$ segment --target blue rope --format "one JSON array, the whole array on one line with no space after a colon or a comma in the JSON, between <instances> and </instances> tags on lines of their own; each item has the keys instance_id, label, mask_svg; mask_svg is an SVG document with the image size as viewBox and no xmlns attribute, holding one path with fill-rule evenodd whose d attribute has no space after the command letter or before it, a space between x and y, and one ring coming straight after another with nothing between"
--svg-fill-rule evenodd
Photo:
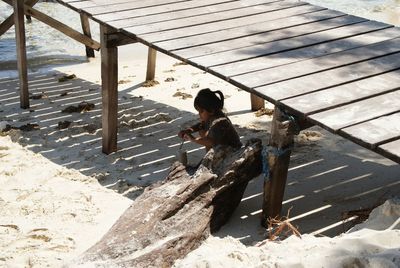
<instances>
[{"instance_id":1,"label":"blue rope","mask_svg":"<svg viewBox=\"0 0 400 268\"><path fill-rule=\"evenodd\" d=\"M285 148L278 148L270 146L263 146L262 153L261 151L262 159L262 171L266 180L269 176L269 174L270 166L269 168L268 158L270 155L278 157L283 155L292 150L293 149L293 145L292 145Z\"/></svg>"}]
</instances>

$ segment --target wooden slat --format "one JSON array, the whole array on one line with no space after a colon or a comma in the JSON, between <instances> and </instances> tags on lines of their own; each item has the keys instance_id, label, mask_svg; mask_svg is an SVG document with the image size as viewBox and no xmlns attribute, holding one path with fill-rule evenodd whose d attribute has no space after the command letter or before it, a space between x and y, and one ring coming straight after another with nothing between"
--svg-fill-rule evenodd
<instances>
[{"instance_id":1,"label":"wooden slat","mask_svg":"<svg viewBox=\"0 0 400 268\"><path fill-rule=\"evenodd\" d=\"M237 9L249 6L254 6L268 1L264 0L247 0L243 1L211 0L204 0L202 1L191 1L183 3L175 3L173 4L148 8L138 9L95 16L98 19L106 22L116 28L121 28L142 25L146 25L152 23L163 22L172 20L204 15L207 14Z\"/></svg>"},{"instance_id":2,"label":"wooden slat","mask_svg":"<svg viewBox=\"0 0 400 268\"><path fill-rule=\"evenodd\" d=\"M251 36L257 34L301 25L326 20L322 23L335 23L328 21L331 19L337 21L341 21L345 24L351 23L351 21L357 22L366 21L366 19L350 16L346 16L343 13L330 10L323 10L317 12L309 13L291 17L278 19L273 21L262 22L235 28L233 29L229 29L182 38L159 42L155 42L156 45L166 50L176 50L195 46L199 46L226 40L230 40L245 36Z\"/></svg>"},{"instance_id":3,"label":"wooden slat","mask_svg":"<svg viewBox=\"0 0 400 268\"><path fill-rule=\"evenodd\" d=\"M255 88L253 89L273 102L309 93L326 88L332 87L351 82L400 68L400 53L386 56L375 59L346 66L313 74L292 79L285 81ZM264 75L268 75L267 71Z\"/></svg>"},{"instance_id":4,"label":"wooden slat","mask_svg":"<svg viewBox=\"0 0 400 268\"><path fill-rule=\"evenodd\" d=\"M400 70L393 71L354 82L319 91L297 97L287 99L281 102L285 105L303 115L307 115L343 105L371 96L394 90L400 88Z\"/></svg>"},{"instance_id":5,"label":"wooden slat","mask_svg":"<svg viewBox=\"0 0 400 268\"><path fill-rule=\"evenodd\" d=\"M166 30L162 32L153 33L145 34L138 35L138 38L142 40L145 43L150 43L167 40L207 33L219 31L226 29L231 29L244 26L262 22L271 21L278 19L284 18L288 18L292 16L320 11L326 9L321 7L316 7L309 5L304 5L302 6L297 6L292 8L270 12L266 14L261 14L245 17L241 17L234 19L224 21L220 21L212 23L205 25L199 25L171 30ZM129 27L123 30L130 32Z\"/></svg>"},{"instance_id":6,"label":"wooden slat","mask_svg":"<svg viewBox=\"0 0 400 268\"><path fill-rule=\"evenodd\" d=\"M155 6L168 4L177 2L181 2L183 3L191 0L144 0L146 1L137 0L135 1L122 1L118 2L110 1L102 5L97 3L91 6L88 5L84 6L80 6L84 11L94 16L95 15L108 13L140 8ZM74 5L76 8L80 5Z\"/></svg>"},{"instance_id":7,"label":"wooden slat","mask_svg":"<svg viewBox=\"0 0 400 268\"><path fill-rule=\"evenodd\" d=\"M324 56L334 53L380 42L398 37L400 33L399 28L390 28L367 33L316 45L293 50L286 51L279 53L279 57L273 54L272 55L264 56L218 66L212 67L209 69L213 72L219 73L227 77L232 77L238 75L257 71L274 67L281 66L300 61L303 61L312 58ZM259 73L263 74L263 70Z\"/></svg>"},{"instance_id":8,"label":"wooden slat","mask_svg":"<svg viewBox=\"0 0 400 268\"><path fill-rule=\"evenodd\" d=\"M396 141L391 142L378 147L378 148L377 152L398 163L400 163L400 140L396 140Z\"/></svg>"},{"instance_id":9,"label":"wooden slat","mask_svg":"<svg viewBox=\"0 0 400 268\"><path fill-rule=\"evenodd\" d=\"M295 63L270 69L266 71L263 70L242 75L230 77L240 83L246 83L247 86L254 87L270 84L322 71L346 65L384 55L400 51L399 39L395 38L387 41L376 43L374 44L340 52L321 57ZM268 76L265 75L267 72Z\"/></svg>"},{"instance_id":10,"label":"wooden slat","mask_svg":"<svg viewBox=\"0 0 400 268\"><path fill-rule=\"evenodd\" d=\"M214 54L194 58L190 59L197 64L208 68L214 66L228 63L262 56L299 48L348 37L382 29L387 28L387 25L379 22L368 21L364 22L324 31L310 34L270 43L256 45ZM176 51L176 55L180 55L180 51Z\"/></svg>"},{"instance_id":11,"label":"wooden slat","mask_svg":"<svg viewBox=\"0 0 400 268\"><path fill-rule=\"evenodd\" d=\"M241 37L232 38L228 35L220 38L227 38L230 40L199 46L194 46L189 48L172 51L182 57L188 58L188 59L226 51L234 50L242 48L251 47L258 44L265 44L269 42L281 40L318 32L361 22L365 21L364 19L352 16L346 16L335 19L328 20L324 23L311 23L269 32L265 32L255 35L247 36L240 38ZM291 38L288 42L292 42Z\"/></svg>"},{"instance_id":12,"label":"wooden slat","mask_svg":"<svg viewBox=\"0 0 400 268\"><path fill-rule=\"evenodd\" d=\"M340 129L366 121L375 119L392 113L399 112L400 108L400 90L371 98L322 112L309 116L310 119L317 124L321 125L336 133Z\"/></svg>"},{"instance_id":13,"label":"wooden slat","mask_svg":"<svg viewBox=\"0 0 400 268\"><path fill-rule=\"evenodd\" d=\"M263 14L264 16L268 16L268 12L283 10L287 8L300 6L305 4L301 2L288 2L284 1L282 2L278 2L266 5L262 5L247 7L242 8L228 11L224 11L193 17L178 19L169 21L136 26L130 27L120 27L137 35L164 31L193 26L206 24L217 22L221 22L229 23L229 20L232 20L240 18L248 17L252 15L256 15ZM206 25L202 26L205 27L209 27Z\"/></svg>"},{"instance_id":14,"label":"wooden slat","mask_svg":"<svg viewBox=\"0 0 400 268\"><path fill-rule=\"evenodd\" d=\"M87 15L81 13L80 15L82 30L85 36L86 36L91 39L91 36L90 23L88 18ZM85 46L86 52L86 56L89 57L95 57L95 54L93 49L87 46Z\"/></svg>"},{"instance_id":15,"label":"wooden slat","mask_svg":"<svg viewBox=\"0 0 400 268\"><path fill-rule=\"evenodd\" d=\"M341 129L340 132L341 135L362 145L370 149L375 149L379 143L380 144L387 143L387 141L391 141L394 139L400 139L400 113L395 113L395 114L384 116L374 120L368 121L364 123Z\"/></svg>"}]
</instances>

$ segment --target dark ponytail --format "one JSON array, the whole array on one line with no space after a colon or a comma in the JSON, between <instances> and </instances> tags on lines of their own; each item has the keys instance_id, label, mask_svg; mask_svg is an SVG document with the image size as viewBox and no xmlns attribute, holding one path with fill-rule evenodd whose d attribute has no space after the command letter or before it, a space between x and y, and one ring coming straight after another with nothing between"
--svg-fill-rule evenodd
<instances>
[{"instance_id":1,"label":"dark ponytail","mask_svg":"<svg viewBox=\"0 0 400 268\"><path fill-rule=\"evenodd\" d=\"M216 91L212 91L208 88L206 88L199 91L194 101L194 105L195 109L203 109L211 113L219 114L223 113L222 111L224 104L224 96L222 92L218 90Z\"/></svg>"}]
</instances>

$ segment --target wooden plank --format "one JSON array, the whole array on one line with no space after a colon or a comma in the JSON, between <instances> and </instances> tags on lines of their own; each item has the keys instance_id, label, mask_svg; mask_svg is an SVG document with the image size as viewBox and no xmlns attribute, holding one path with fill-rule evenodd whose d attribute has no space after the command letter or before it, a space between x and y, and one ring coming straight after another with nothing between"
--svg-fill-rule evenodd
<instances>
[{"instance_id":1,"label":"wooden plank","mask_svg":"<svg viewBox=\"0 0 400 268\"><path fill-rule=\"evenodd\" d=\"M393 71L354 82L315 92L297 97L287 99L281 102L286 106L287 106L301 114L307 115L350 103L367 97L392 91L400 87L400 70Z\"/></svg>"},{"instance_id":2,"label":"wooden plank","mask_svg":"<svg viewBox=\"0 0 400 268\"><path fill-rule=\"evenodd\" d=\"M251 36L255 34L265 33L271 31L292 27L315 22L316 24L325 19L324 23L335 23L333 22L327 21L331 19L337 21L338 23L343 22L343 24L349 24L354 21L354 23L364 21L367 19L351 16L346 16L343 13L330 10L323 10L317 12L309 13L265 22L252 24L232 29L228 29L181 38L158 42L155 42L156 45L166 50L175 50L214 43L246 36Z\"/></svg>"},{"instance_id":3,"label":"wooden plank","mask_svg":"<svg viewBox=\"0 0 400 268\"><path fill-rule=\"evenodd\" d=\"M391 71L400 68L400 53L394 53L396 54L389 55L366 61L349 65L342 67L317 73L263 86L254 88L254 90L272 102L306 94L312 92L339 85L356 81L365 78ZM270 75L266 71L265 76Z\"/></svg>"},{"instance_id":4,"label":"wooden plank","mask_svg":"<svg viewBox=\"0 0 400 268\"><path fill-rule=\"evenodd\" d=\"M380 42L398 37L400 33L400 29L391 27L391 28L367 33L316 45L312 46L283 52L279 53L279 58L274 55L269 55L217 66L209 68L213 72L219 73L227 77L229 77L261 70L284 65L317 57L325 56L330 54L348 50L371 44Z\"/></svg>"},{"instance_id":5,"label":"wooden plank","mask_svg":"<svg viewBox=\"0 0 400 268\"><path fill-rule=\"evenodd\" d=\"M326 9L321 7L316 7L309 5L303 5L283 10L273 11L266 14L259 14L251 16L235 18L230 20L220 21L212 23L205 25L199 25L188 27L170 30L166 30L162 32L153 33L138 35L139 39L143 40L144 43L164 41L167 40L185 37L192 36L200 34L220 31L226 29L231 29L244 26L262 22L271 21L283 18L288 18L292 16L320 11ZM126 31L130 32L130 28L125 28Z\"/></svg>"},{"instance_id":6,"label":"wooden plank","mask_svg":"<svg viewBox=\"0 0 400 268\"><path fill-rule=\"evenodd\" d=\"M380 117L386 115L400 111L400 90L389 93L377 96L333 109L318 113L309 116L312 122L321 125L335 133L341 129L347 127L366 121L372 120Z\"/></svg>"},{"instance_id":7,"label":"wooden plank","mask_svg":"<svg viewBox=\"0 0 400 268\"><path fill-rule=\"evenodd\" d=\"M25 109L29 108L29 99L28 82L27 67L26 44L25 32L24 17L24 0L13 0L14 14L15 34L16 38L17 58L17 63L19 76L20 106L21 108Z\"/></svg>"},{"instance_id":8,"label":"wooden plank","mask_svg":"<svg viewBox=\"0 0 400 268\"><path fill-rule=\"evenodd\" d=\"M91 35L90 26L89 20L87 15L81 13L80 15L81 23L82 28L84 35L91 39ZM86 56L94 58L95 56L94 51L91 47L87 46L85 46L86 52Z\"/></svg>"},{"instance_id":9,"label":"wooden plank","mask_svg":"<svg viewBox=\"0 0 400 268\"><path fill-rule=\"evenodd\" d=\"M387 41L376 43L370 45L335 53L326 56L314 58L312 59L270 69L266 71L262 70L243 75L233 76L231 78L241 83L245 83L247 86L254 87L270 84L322 71L350 64L361 61L370 59L392 53L399 52L400 50L399 38L395 38ZM250 79L251 79L251 82L245 82ZM268 76L264 76L267 71Z\"/></svg>"},{"instance_id":10,"label":"wooden plank","mask_svg":"<svg viewBox=\"0 0 400 268\"><path fill-rule=\"evenodd\" d=\"M11 15L0 24L0 36L2 35L10 29L14 24L14 13L11 14ZM25 5L29 6L33 6L40 0L27 0L25 3ZM12 6L12 0L2 0Z\"/></svg>"},{"instance_id":11,"label":"wooden plank","mask_svg":"<svg viewBox=\"0 0 400 268\"><path fill-rule=\"evenodd\" d=\"M386 116L381 117L377 119L369 121L349 127L341 129L339 132L340 135L345 137L369 149L375 149L378 145L400 138L400 112L394 114Z\"/></svg>"},{"instance_id":12,"label":"wooden plank","mask_svg":"<svg viewBox=\"0 0 400 268\"><path fill-rule=\"evenodd\" d=\"M386 24L370 21L349 25L342 27L295 37L278 41L255 45L242 48L213 54L209 55L191 58L191 60L197 64L208 68L214 66L228 63L268 55L299 48L306 47L343 38L370 32L390 27ZM180 51L176 51L175 53L180 56ZM287 33L284 29L283 33Z\"/></svg>"},{"instance_id":13,"label":"wooden plank","mask_svg":"<svg viewBox=\"0 0 400 268\"><path fill-rule=\"evenodd\" d=\"M398 163L400 163L400 140L397 140L392 142L379 146L377 152L394 161Z\"/></svg>"},{"instance_id":14,"label":"wooden plank","mask_svg":"<svg viewBox=\"0 0 400 268\"><path fill-rule=\"evenodd\" d=\"M101 51L101 67L102 89L102 151L107 154L117 151L117 127L118 119L117 121L118 103L118 47L108 47L108 34L112 33L112 30L108 26L100 25Z\"/></svg>"},{"instance_id":15,"label":"wooden plank","mask_svg":"<svg viewBox=\"0 0 400 268\"><path fill-rule=\"evenodd\" d=\"M139 0L135 1L122 1L116 2L112 1L108 1L108 3L102 1L101 3L94 1L95 5L73 5L82 9L89 14L94 15L113 12L148 7L161 5L165 5L170 3L181 2L181 3L186 2L191 0L150 0L142 1Z\"/></svg>"},{"instance_id":16,"label":"wooden plank","mask_svg":"<svg viewBox=\"0 0 400 268\"><path fill-rule=\"evenodd\" d=\"M300 6L305 4L302 2L290 2L284 1L270 4L247 7L242 8L228 11L224 11L192 17L172 20L170 21L154 23L149 24L130 27L120 27L137 35L149 33L159 32L181 28L193 26L206 24L210 24L214 22L224 22L229 23L229 20L248 17L252 15L257 15L262 14L265 16L269 16L268 12L283 10L286 10L287 8ZM203 27L208 27L208 25L204 25Z\"/></svg>"},{"instance_id":17,"label":"wooden plank","mask_svg":"<svg viewBox=\"0 0 400 268\"><path fill-rule=\"evenodd\" d=\"M229 39L226 41L218 42L200 46L193 46L185 49L173 50L172 51L182 57L189 58L204 56L217 53L249 47L259 44L265 44L269 42L277 41L309 34L354 24L365 21L364 19L352 16L345 16L336 19L328 20L323 23L318 22L316 23L311 23L283 29L267 32L262 32L262 33L249 36L232 38L228 36L221 37Z\"/></svg>"},{"instance_id":18,"label":"wooden plank","mask_svg":"<svg viewBox=\"0 0 400 268\"><path fill-rule=\"evenodd\" d=\"M94 15L97 19L108 23L112 21L124 21L120 22L126 25L138 25L147 23L151 23L163 21L190 16L205 14L211 10L222 8L229 9L229 5L238 6L246 4L248 0L244 1L230 0L192 0L194 1L179 2L161 6L155 6L143 8L103 14L98 15ZM259 2L265 2L265 0L255 0L253 5ZM113 27L119 27L119 24L114 24Z\"/></svg>"}]
</instances>

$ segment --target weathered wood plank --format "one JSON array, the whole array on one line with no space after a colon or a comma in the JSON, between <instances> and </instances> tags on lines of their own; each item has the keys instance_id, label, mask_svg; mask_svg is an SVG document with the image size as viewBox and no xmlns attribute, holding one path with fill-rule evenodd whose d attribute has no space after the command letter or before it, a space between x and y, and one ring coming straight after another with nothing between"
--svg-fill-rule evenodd
<instances>
[{"instance_id":1,"label":"weathered wood plank","mask_svg":"<svg viewBox=\"0 0 400 268\"><path fill-rule=\"evenodd\" d=\"M342 27L295 37L274 42L265 43L227 51L204 56L191 58L192 61L201 66L210 67L218 65L267 55L304 47L331 41L343 38L370 32L390 27L387 25L382 23L371 21L349 25ZM180 51L175 51L176 55L180 55Z\"/></svg>"},{"instance_id":2,"label":"weathered wood plank","mask_svg":"<svg viewBox=\"0 0 400 268\"><path fill-rule=\"evenodd\" d=\"M299 61L303 61L312 58L324 56L330 54L348 50L383 41L392 39L398 37L400 33L399 28L389 28L378 31L371 32L342 39L298 49L286 51L279 53L279 57L272 55L264 56L227 64L215 66L210 68L211 71L219 73L227 77L232 77L238 75L257 71L261 70L285 65Z\"/></svg>"},{"instance_id":3,"label":"weathered wood plank","mask_svg":"<svg viewBox=\"0 0 400 268\"><path fill-rule=\"evenodd\" d=\"M328 30L365 21L364 19L352 16L345 16L336 19L328 20L323 23L311 23L288 28L281 29L243 37L235 37L225 36L220 38L227 38L227 41L218 42L200 46L193 46L185 49L173 50L172 51L182 57L190 59L191 58L204 56L217 53L251 47L258 44L264 44L275 41L284 40L305 35ZM292 39L287 41L292 41Z\"/></svg>"},{"instance_id":4,"label":"weathered wood plank","mask_svg":"<svg viewBox=\"0 0 400 268\"><path fill-rule=\"evenodd\" d=\"M117 127L118 119L117 121L118 103L118 47L108 47L108 35L114 31L105 25L100 25L101 51L101 68L102 90L102 151L107 154L117 151Z\"/></svg>"},{"instance_id":5,"label":"weathered wood plank","mask_svg":"<svg viewBox=\"0 0 400 268\"><path fill-rule=\"evenodd\" d=\"M170 30L166 30L162 32L151 33L138 35L138 38L142 39L145 42L153 42L162 41L201 34L204 33L208 33L225 29L230 29L244 26L262 22L271 21L282 18L287 18L292 16L324 10L325 8L320 7L316 7L309 5L303 5L290 8L283 10L273 11L266 14L259 14L251 16L243 17L239 17L234 19L216 22L205 25L197 25L189 27L182 28ZM124 30L130 31L128 27Z\"/></svg>"},{"instance_id":6,"label":"weathered wood plank","mask_svg":"<svg viewBox=\"0 0 400 268\"><path fill-rule=\"evenodd\" d=\"M212 14L208 14L192 17L177 19L169 21L162 22L136 26L130 27L120 27L137 35L158 32L182 28L193 26L206 24L210 24L214 22L223 22L228 23L232 20L239 18L243 18L248 17L252 15L257 15L264 14L264 16L268 16L268 12L283 10L292 7L301 6L305 4L302 2L288 2L284 1L265 5L261 5L248 7L244 7L239 9L217 12ZM208 27L208 25L204 25L203 27Z\"/></svg>"},{"instance_id":7,"label":"weathered wood plank","mask_svg":"<svg viewBox=\"0 0 400 268\"><path fill-rule=\"evenodd\" d=\"M169 40L167 41L155 42L156 45L166 50L176 50L195 46L199 46L222 41L229 40L245 36L251 36L257 34L264 33L272 31L301 25L326 20L324 23L334 23L327 20L331 19L337 21L338 23L343 22L343 24L350 24L352 21L357 22L366 21L366 19L352 16L347 16L340 12L329 10L321 10L321 11L293 16L265 22L246 25L232 29L227 29L219 31L201 34L193 36Z\"/></svg>"},{"instance_id":8,"label":"weathered wood plank","mask_svg":"<svg viewBox=\"0 0 400 268\"><path fill-rule=\"evenodd\" d=\"M368 78L367 78L354 82L315 92L297 97L287 99L281 102L285 105L304 115L307 115L325 110L347 104L371 96L394 90L400 88L400 70L390 72Z\"/></svg>"},{"instance_id":9,"label":"weathered wood plank","mask_svg":"<svg viewBox=\"0 0 400 268\"><path fill-rule=\"evenodd\" d=\"M375 119L379 117L393 113L398 112L400 107L400 90L377 96L333 109L318 113L309 116L310 119L317 124L322 125L333 132L339 131L340 129L366 121Z\"/></svg>"},{"instance_id":10,"label":"weathered wood plank","mask_svg":"<svg viewBox=\"0 0 400 268\"><path fill-rule=\"evenodd\" d=\"M370 60L349 65L342 67L300 77L259 87L254 88L254 90L271 101L273 102L309 93L323 89L340 85L387 72L400 68L400 53L396 53L394 54L385 56ZM268 75L267 71L264 75Z\"/></svg>"},{"instance_id":11,"label":"weathered wood plank","mask_svg":"<svg viewBox=\"0 0 400 268\"><path fill-rule=\"evenodd\" d=\"M249 6L254 6L268 1L264 0L247 0L243 1L211 0L205 0L201 1L191 1L183 3L177 3L161 6L112 13L95 16L98 19L106 22L114 27L119 28L129 27L141 25L146 25L152 23L162 22L190 17L203 15L223 11L227 11L241 8ZM269 0L274 1L276 0Z\"/></svg>"},{"instance_id":12,"label":"weathered wood plank","mask_svg":"<svg viewBox=\"0 0 400 268\"><path fill-rule=\"evenodd\" d=\"M392 142L379 146L377 152L394 161L398 163L400 163L400 140L397 140Z\"/></svg>"},{"instance_id":13,"label":"weathered wood plank","mask_svg":"<svg viewBox=\"0 0 400 268\"><path fill-rule=\"evenodd\" d=\"M11 15L0 24L0 36L2 35L10 29L14 24L14 11ZM31 7L35 5L39 0L27 0L24 4ZM7 3L12 6L12 0L3 0Z\"/></svg>"},{"instance_id":14,"label":"weathered wood plank","mask_svg":"<svg viewBox=\"0 0 400 268\"><path fill-rule=\"evenodd\" d=\"M219 6L232 5L238 5L239 1L237 0L207 0L201 1L194 0L190 1L174 3L171 3L167 5L159 6L155 6L136 9L130 10L118 11L104 14L96 15L94 16L98 19L108 23L115 20L119 21L121 20L125 21L126 24L129 19L134 25L146 23L145 19L148 18L150 23L178 18L185 16L187 12L193 12L198 11L199 15L202 14L203 10L215 6ZM262 1L264 0L257 0Z\"/></svg>"},{"instance_id":15,"label":"weathered wood plank","mask_svg":"<svg viewBox=\"0 0 400 268\"><path fill-rule=\"evenodd\" d=\"M380 118L356 125L350 127L344 128L339 131L339 134L365 147L373 150L380 144L386 143L391 140L400 138L400 112L394 114L386 116L380 117Z\"/></svg>"},{"instance_id":16,"label":"weathered wood plank","mask_svg":"<svg viewBox=\"0 0 400 268\"><path fill-rule=\"evenodd\" d=\"M121 1L117 2L111 1L99 3L94 1L95 5L89 6L90 5L80 6L81 10L82 9L86 12L94 16L95 15L106 13L115 12L134 9L149 7L154 6L164 5L177 2L183 3L189 1L193 0L149 0L143 1L137 0L135 1ZM80 5L73 5L77 7Z\"/></svg>"},{"instance_id":17,"label":"weathered wood plank","mask_svg":"<svg viewBox=\"0 0 400 268\"><path fill-rule=\"evenodd\" d=\"M261 70L247 74L230 77L233 79L241 83L246 83L247 86L254 87L270 84L322 71L334 68L377 57L382 56L400 51L399 37L387 41L376 43L374 44L340 52L321 57L295 63L270 69L268 71ZM251 76L251 82L247 82ZM269 76L264 75L267 72Z\"/></svg>"}]
</instances>

